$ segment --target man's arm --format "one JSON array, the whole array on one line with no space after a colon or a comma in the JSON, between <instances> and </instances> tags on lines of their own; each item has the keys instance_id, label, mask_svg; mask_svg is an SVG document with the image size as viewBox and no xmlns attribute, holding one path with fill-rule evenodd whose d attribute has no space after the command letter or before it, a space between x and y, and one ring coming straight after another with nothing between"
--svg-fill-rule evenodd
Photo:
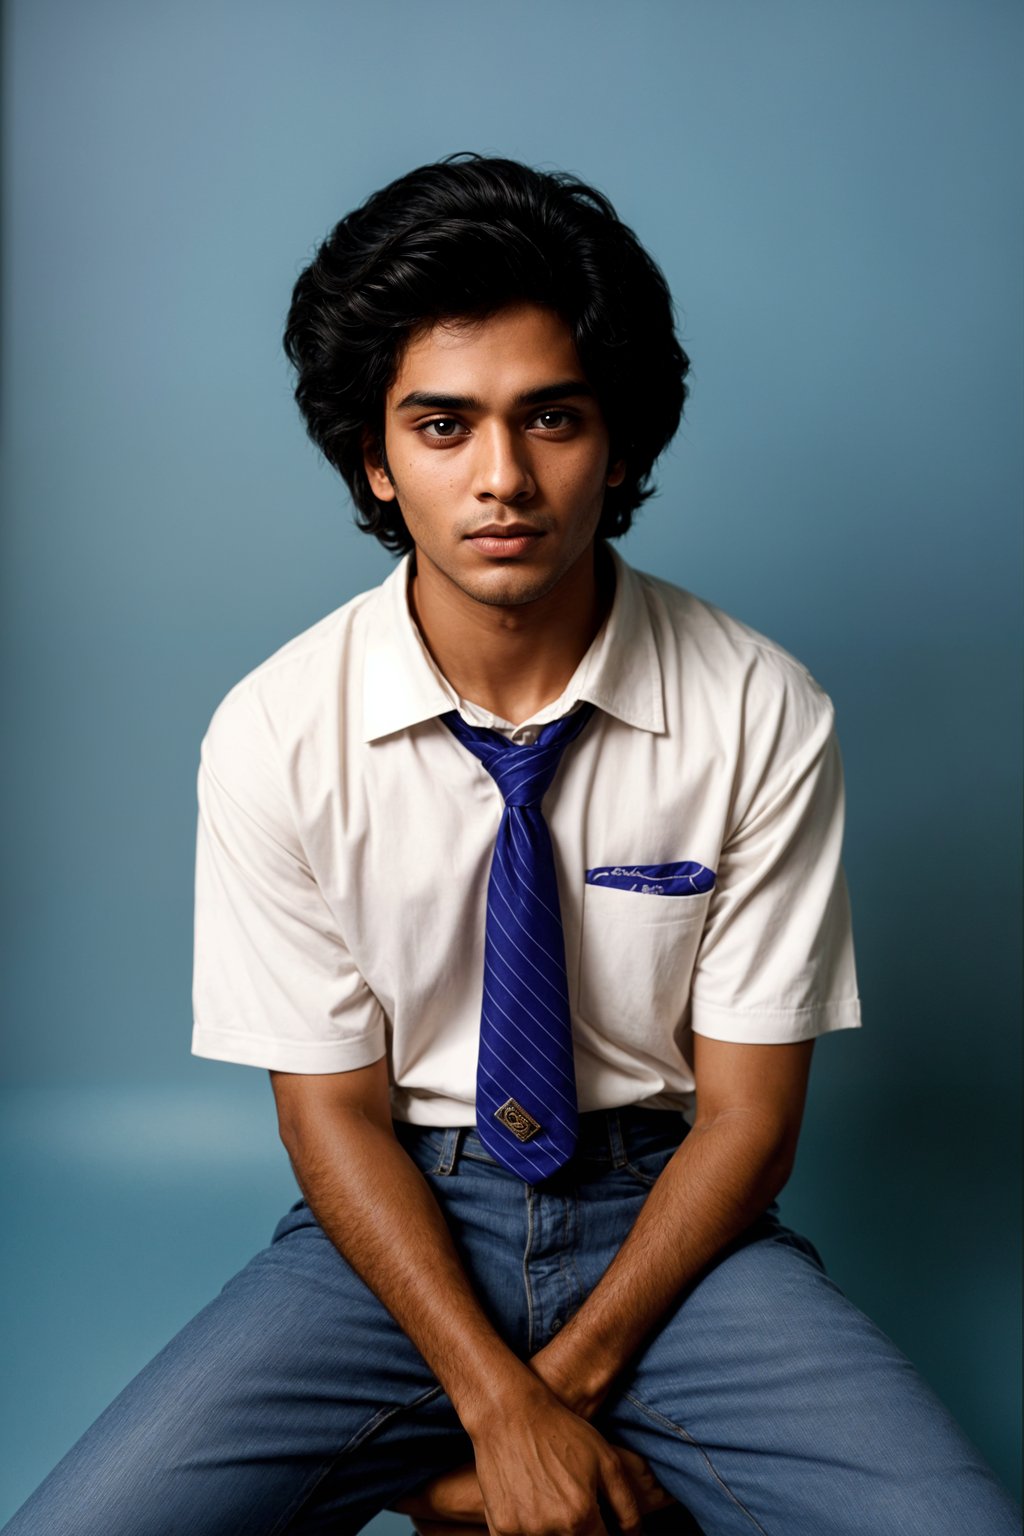
<instances>
[{"instance_id":1,"label":"man's arm","mask_svg":"<svg viewBox=\"0 0 1024 1536\"><path fill-rule=\"evenodd\" d=\"M586 1417L595 1411L618 1375L673 1304L730 1241L741 1234L781 1190L793 1170L814 1041L774 1045L737 1044L694 1035L697 1117L688 1135L656 1181L629 1234L597 1286L556 1338L535 1356L530 1364L561 1400Z\"/></svg>"},{"instance_id":2,"label":"man's arm","mask_svg":"<svg viewBox=\"0 0 1024 1536\"><path fill-rule=\"evenodd\" d=\"M494 1330L472 1291L439 1208L425 1180L395 1138L391 1124L386 1065L383 1058L371 1066L343 1073L312 1075L272 1073L281 1134L303 1193L326 1233L414 1343L448 1395L473 1444L484 1506L493 1532L560 1533L570 1529L582 1536L603 1536L597 1496L606 1498L625 1536L640 1536L639 1514L632 1489L616 1453L589 1424L561 1404L536 1373L518 1359Z\"/></svg>"},{"instance_id":3,"label":"man's arm","mask_svg":"<svg viewBox=\"0 0 1024 1536\"><path fill-rule=\"evenodd\" d=\"M615 1379L677 1299L731 1240L741 1234L782 1189L794 1164L814 1041L780 1045L735 1044L694 1036L697 1115L692 1129L655 1183L632 1228L598 1285L562 1330L531 1360L531 1366L562 1401L586 1418L597 1410ZM475 1514L468 1468L440 1478L401 1506L408 1513L470 1519Z\"/></svg>"}]
</instances>

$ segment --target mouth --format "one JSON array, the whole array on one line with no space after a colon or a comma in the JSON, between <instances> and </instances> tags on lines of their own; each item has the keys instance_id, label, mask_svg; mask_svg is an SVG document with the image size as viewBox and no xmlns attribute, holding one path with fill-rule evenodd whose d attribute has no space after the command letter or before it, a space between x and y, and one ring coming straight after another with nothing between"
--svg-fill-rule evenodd
<instances>
[{"instance_id":1,"label":"mouth","mask_svg":"<svg viewBox=\"0 0 1024 1536\"><path fill-rule=\"evenodd\" d=\"M522 523L491 524L467 536L467 541L481 554L488 557L509 558L520 556L533 548L544 535L542 531Z\"/></svg>"}]
</instances>

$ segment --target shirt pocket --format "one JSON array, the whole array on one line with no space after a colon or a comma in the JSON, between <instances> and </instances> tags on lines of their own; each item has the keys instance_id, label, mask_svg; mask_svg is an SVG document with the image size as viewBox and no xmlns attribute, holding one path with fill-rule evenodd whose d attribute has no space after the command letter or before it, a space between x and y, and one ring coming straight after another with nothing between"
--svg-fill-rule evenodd
<instances>
[{"instance_id":1,"label":"shirt pocket","mask_svg":"<svg viewBox=\"0 0 1024 1536\"><path fill-rule=\"evenodd\" d=\"M691 977L711 898L711 891L685 896L663 896L587 883L584 888L577 995L580 1015L603 1034L641 1044L656 1054L670 1044L685 1014Z\"/></svg>"}]
</instances>

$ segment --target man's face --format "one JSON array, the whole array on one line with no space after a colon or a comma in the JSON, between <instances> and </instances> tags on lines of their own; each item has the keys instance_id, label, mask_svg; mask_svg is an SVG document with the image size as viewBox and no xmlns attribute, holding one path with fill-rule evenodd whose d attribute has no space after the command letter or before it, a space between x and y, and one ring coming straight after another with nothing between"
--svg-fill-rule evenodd
<instances>
[{"instance_id":1,"label":"man's face","mask_svg":"<svg viewBox=\"0 0 1024 1536\"><path fill-rule=\"evenodd\" d=\"M373 491L381 500L397 499L416 549L418 578L450 584L475 601L500 607L527 604L551 592L592 546L607 487L622 483L623 464L609 465L609 435L603 415L582 370L568 327L552 310L533 304L518 304L483 320L455 319L438 323L413 337L405 347L384 408L385 446L390 478L367 447L366 469Z\"/></svg>"}]
</instances>

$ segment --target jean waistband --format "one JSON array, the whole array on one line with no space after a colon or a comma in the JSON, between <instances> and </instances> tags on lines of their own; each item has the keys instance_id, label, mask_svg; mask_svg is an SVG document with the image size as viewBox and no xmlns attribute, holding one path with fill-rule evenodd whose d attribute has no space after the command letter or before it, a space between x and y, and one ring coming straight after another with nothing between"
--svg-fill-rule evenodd
<instances>
[{"instance_id":1,"label":"jean waistband","mask_svg":"<svg viewBox=\"0 0 1024 1536\"><path fill-rule=\"evenodd\" d=\"M646 1151L680 1144L690 1127L681 1111L644 1108L639 1105L580 1113L577 1144L572 1163L578 1164L583 1162L621 1168ZM405 1122L398 1127L401 1136L415 1137L419 1134L441 1140L436 1173L450 1174L463 1154L479 1161L494 1161L481 1142L475 1126L440 1128L419 1127Z\"/></svg>"}]
</instances>

